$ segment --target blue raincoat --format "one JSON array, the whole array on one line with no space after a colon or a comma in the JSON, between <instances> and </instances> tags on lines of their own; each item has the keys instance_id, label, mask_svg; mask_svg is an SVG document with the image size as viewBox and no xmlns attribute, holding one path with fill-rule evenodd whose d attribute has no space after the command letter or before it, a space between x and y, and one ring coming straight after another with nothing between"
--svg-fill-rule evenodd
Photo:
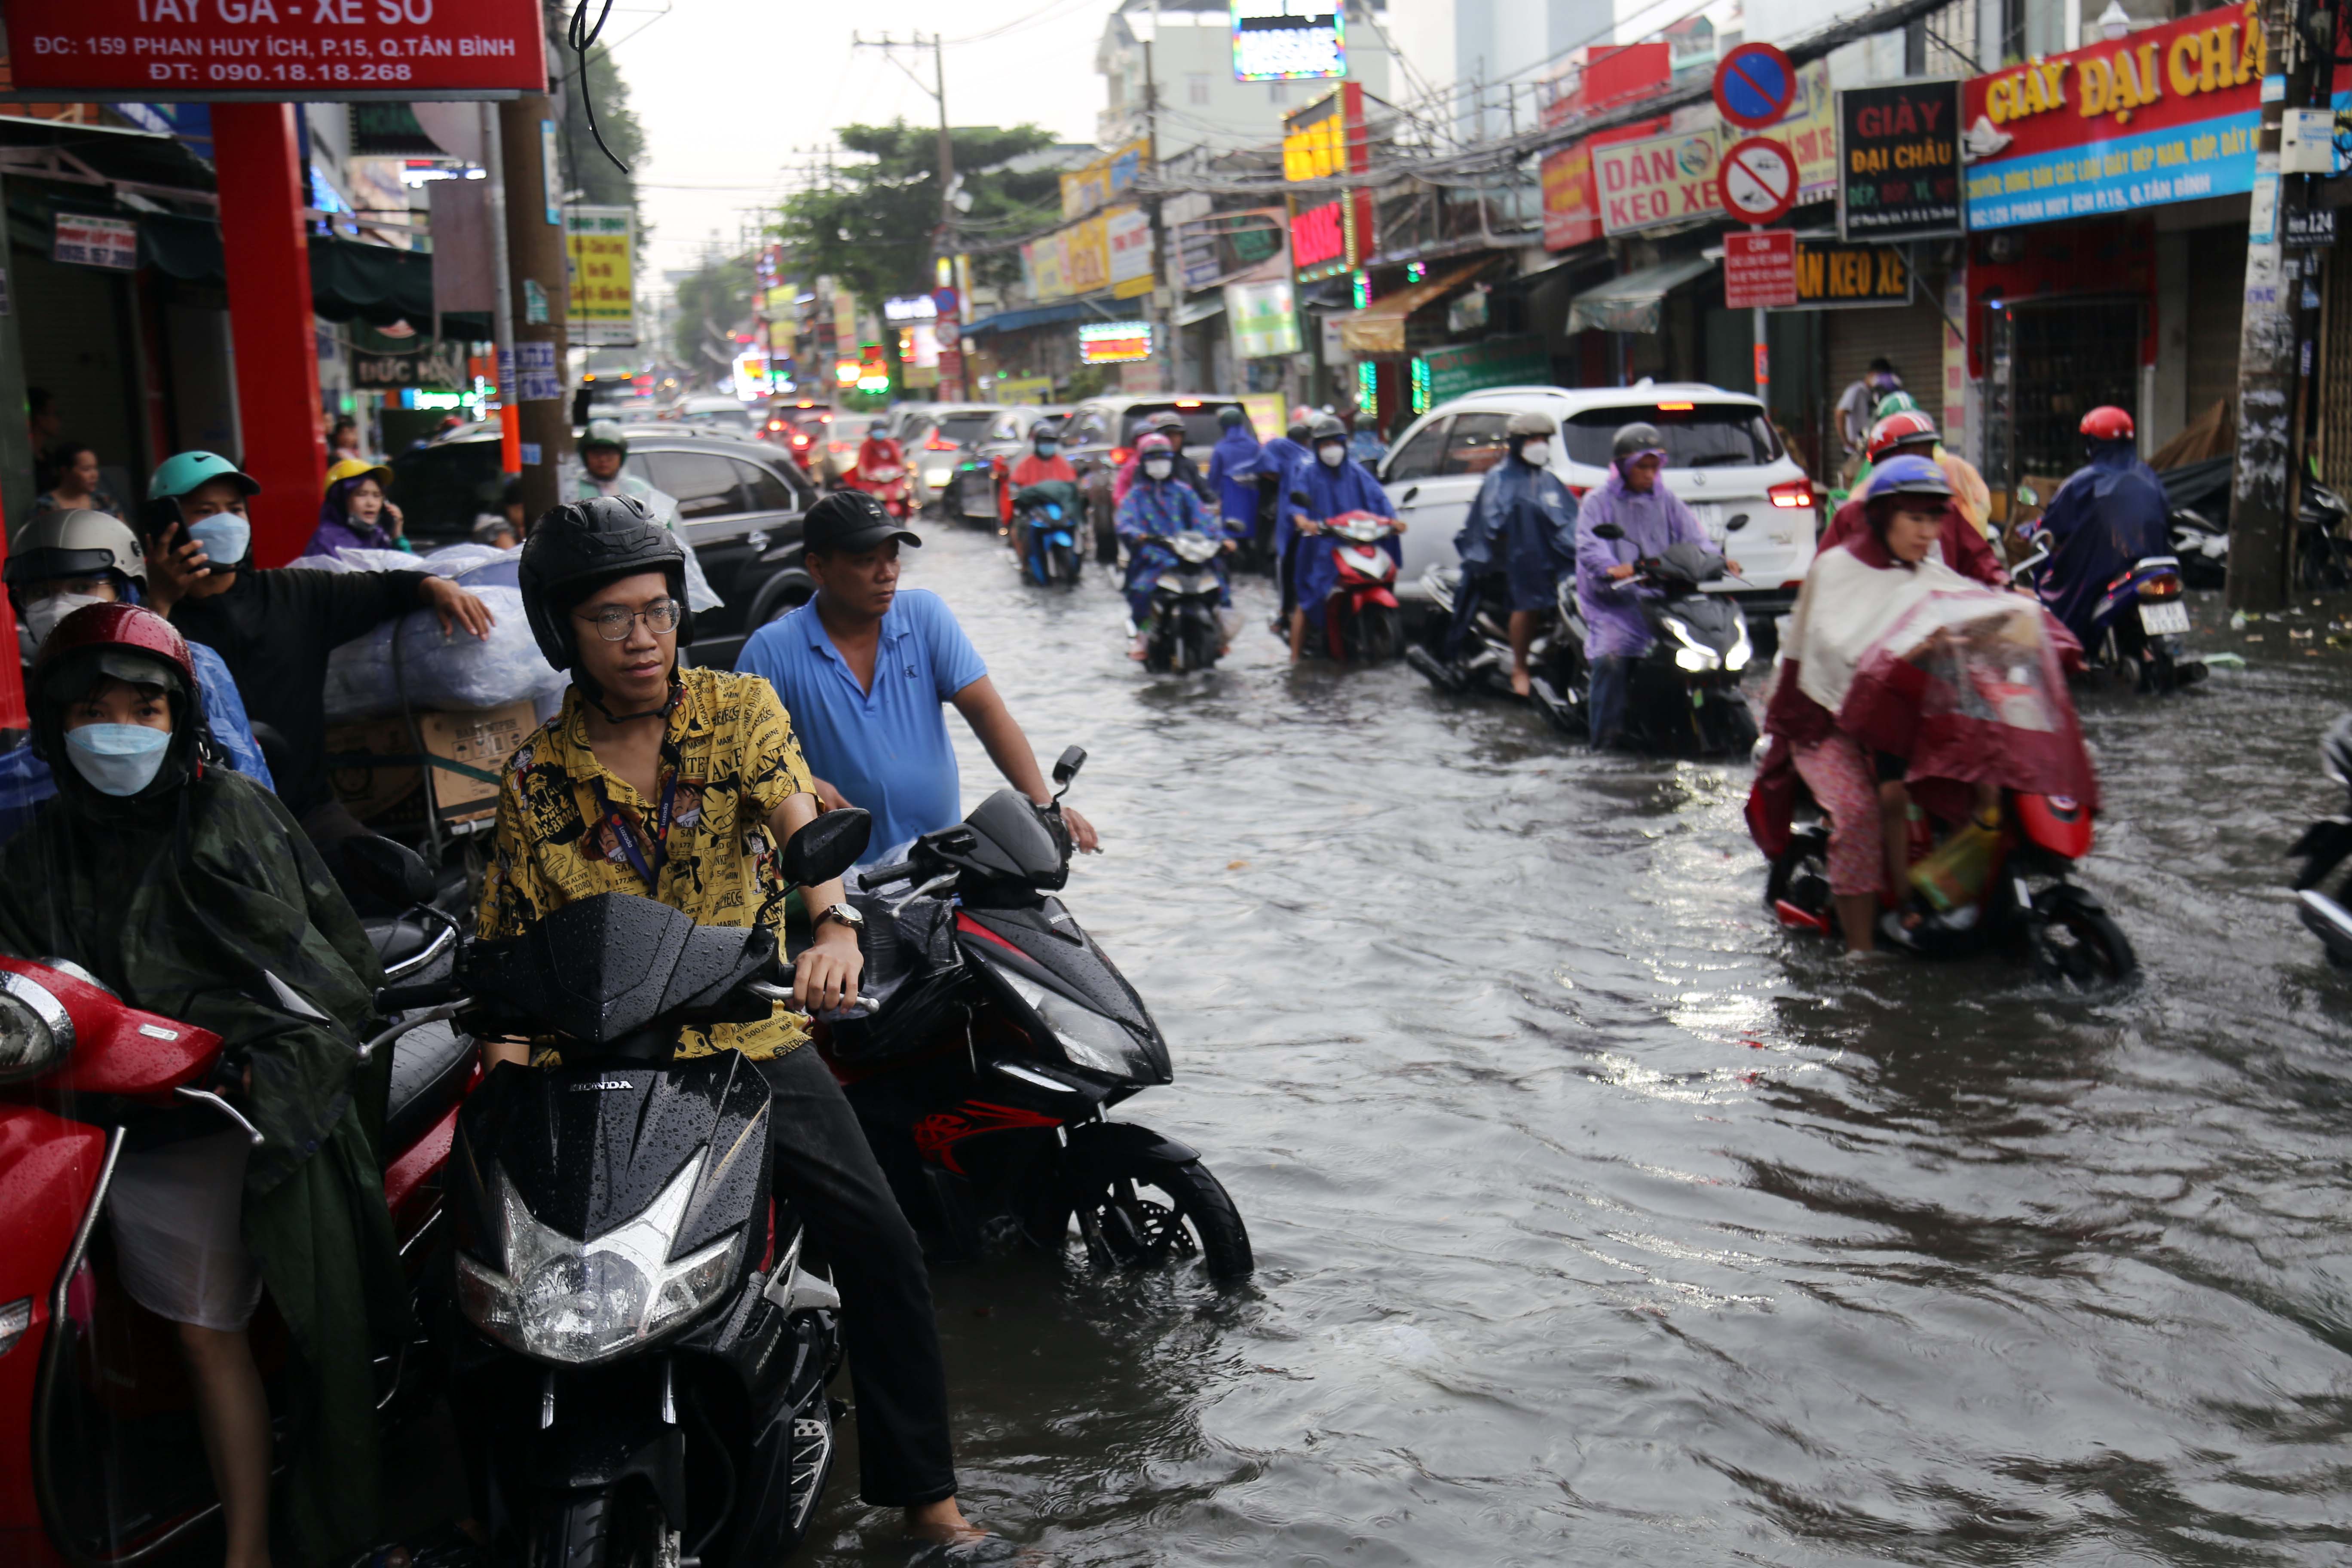
<instances>
[{"instance_id":1,"label":"blue raincoat","mask_svg":"<svg viewBox=\"0 0 2352 1568\"><path fill-rule=\"evenodd\" d=\"M1555 602L1559 577L1576 568L1579 502L1560 479L1548 470L1532 468L1516 457L1508 457L1486 475L1454 543L1466 579L1500 573L1507 580L1510 610L1531 611L1549 608Z\"/></svg>"},{"instance_id":2,"label":"blue raincoat","mask_svg":"<svg viewBox=\"0 0 2352 1568\"><path fill-rule=\"evenodd\" d=\"M2168 507L2163 489L2129 442L2105 443L2061 488L2041 520L2053 552L2042 576L2042 598L2086 649L2096 640L2091 622L2107 584L2143 557L2168 553Z\"/></svg>"},{"instance_id":3,"label":"blue raincoat","mask_svg":"<svg viewBox=\"0 0 2352 1568\"><path fill-rule=\"evenodd\" d=\"M1139 626L1149 617L1152 587L1160 571L1178 563L1173 551L1162 542L1190 529L1221 538L1229 537L1227 529L1210 514L1195 490L1177 478L1156 481L1140 477L1119 505L1115 519L1118 534L1129 547L1125 589L1132 620ZM1213 565L1222 584L1225 579L1225 567L1221 557ZM1229 590L1221 602L1230 603Z\"/></svg>"},{"instance_id":4,"label":"blue raincoat","mask_svg":"<svg viewBox=\"0 0 2352 1568\"><path fill-rule=\"evenodd\" d=\"M1647 493L1629 489L1613 464L1605 480L1585 497L1576 524L1576 567L1578 605L1589 628L1588 657L1640 656L1653 641L1637 597L1641 592L1608 576L1611 567L1660 555L1674 544L1686 542L1715 549L1703 526L1660 479ZM1625 536L1613 541L1598 537L1592 530L1614 521Z\"/></svg>"},{"instance_id":5,"label":"blue raincoat","mask_svg":"<svg viewBox=\"0 0 2352 1568\"><path fill-rule=\"evenodd\" d=\"M1333 467L1312 458L1288 480L1281 510L1282 530L1294 528L1292 514L1301 511L1318 522L1358 510L1389 519L1396 515L1383 489L1366 468L1350 459ZM1297 604L1305 607L1309 626L1320 634L1324 601L1336 583L1335 540L1327 533L1298 537L1292 564ZM1401 542L1393 534L1383 542L1383 549L1401 563ZM1289 488L1303 489L1309 500L1303 508L1286 500Z\"/></svg>"},{"instance_id":6,"label":"blue raincoat","mask_svg":"<svg viewBox=\"0 0 2352 1568\"><path fill-rule=\"evenodd\" d=\"M1227 429L1213 447L1207 478L1228 529L1244 537L1255 532L1260 500L1255 476L1263 447L1244 423Z\"/></svg>"},{"instance_id":7,"label":"blue raincoat","mask_svg":"<svg viewBox=\"0 0 2352 1568\"><path fill-rule=\"evenodd\" d=\"M1351 435L1349 445L1349 457L1370 468L1384 458L1389 450L1388 445L1372 430L1357 430Z\"/></svg>"}]
</instances>

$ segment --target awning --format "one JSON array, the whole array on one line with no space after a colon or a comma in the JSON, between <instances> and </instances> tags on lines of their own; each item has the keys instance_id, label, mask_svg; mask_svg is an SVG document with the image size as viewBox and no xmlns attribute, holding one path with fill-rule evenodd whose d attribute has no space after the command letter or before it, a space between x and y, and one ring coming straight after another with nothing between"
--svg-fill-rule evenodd
<instances>
[{"instance_id":1,"label":"awning","mask_svg":"<svg viewBox=\"0 0 2352 1568\"><path fill-rule=\"evenodd\" d=\"M379 328L403 321L423 332L434 327L431 254L314 233L308 238L314 314L331 321L361 321ZM226 280L218 225L212 219L155 214L138 215L142 260L164 274L187 282L220 284ZM449 340L485 341L493 331L487 313L450 313L442 318L442 337Z\"/></svg>"},{"instance_id":2,"label":"awning","mask_svg":"<svg viewBox=\"0 0 2352 1568\"><path fill-rule=\"evenodd\" d=\"M1223 297L1219 294L1181 305L1174 313L1173 325L1180 330L1224 313L1225 308Z\"/></svg>"},{"instance_id":3,"label":"awning","mask_svg":"<svg viewBox=\"0 0 2352 1568\"><path fill-rule=\"evenodd\" d=\"M1368 354L1402 354L1406 350L1406 321L1412 313L1454 289L1464 286L1488 265L1488 258L1482 258L1438 278L1428 279L1377 300L1339 319L1341 344L1353 353Z\"/></svg>"},{"instance_id":4,"label":"awning","mask_svg":"<svg viewBox=\"0 0 2352 1568\"><path fill-rule=\"evenodd\" d=\"M1651 333L1659 331L1663 300L1674 289L1715 269L1715 260L1701 257L1664 263L1622 276L1572 298L1567 329L1570 334L1588 330Z\"/></svg>"},{"instance_id":5,"label":"awning","mask_svg":"<svg viewBox=\"0 0 2352 1568\"><path fill-rule=\"evenodd\" d=\"M1073 300L1001 312L971 323L961 329L961 336L970 337L990 332L1008 331L1083 319L1105 319L1104 312L1089 300Z\"/></svg>"}]
</instances>

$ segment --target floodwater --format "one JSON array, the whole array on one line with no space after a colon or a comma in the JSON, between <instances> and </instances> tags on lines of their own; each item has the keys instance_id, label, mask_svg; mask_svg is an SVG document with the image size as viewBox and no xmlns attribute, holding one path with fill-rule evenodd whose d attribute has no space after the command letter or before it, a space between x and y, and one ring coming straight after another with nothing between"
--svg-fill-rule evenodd
<instances>
[{"instance_id":1,"label":"floodwater","mask_svg":"<svg viewBox=\"0 0 2352 1568\"><path fill-rule=\"evenodd\" d=\"M2339 804L2315 765L2316 735L2352 694L2345 660L2273 639L2184 700L2085 699L2108 805L2085 876L2137 943L2146 973L2119 994L2084 999L2043 987L2008 963L1851 963L1771 923L1740 815L1747 768L1589 758L1507 705L1440 698L1406 668L1292 673L1255 626L1209 678L1150 678L1123 658L1119 602L1099 571L1070 594L1026 587L980 533L931 523L907 580L947 596L1045 760L1075 742L1091 757L1070 799L1101 828L1108 852L1075 869L1066 900L1143 993L1175 1047L1179 1081L1121 1110L1201 1149L1247 1218L1261 1267L1252 1289L1219 1300L1195 1279L1110 1278L1013 1253L937 1273L966 1508L1045 1564L2310 1563L2352 1559L2352 1247L2347 1247L2347 986L2294 919L2281 854L2305 822ZM845 1457L810 1558L838 1564L906 1562L890 1520L856 1506ZM957 724L968 804L994 784L987 761ZM1262 623L1267 590L1249 580L1242 605Z\"/></svg>"}]
</instances>

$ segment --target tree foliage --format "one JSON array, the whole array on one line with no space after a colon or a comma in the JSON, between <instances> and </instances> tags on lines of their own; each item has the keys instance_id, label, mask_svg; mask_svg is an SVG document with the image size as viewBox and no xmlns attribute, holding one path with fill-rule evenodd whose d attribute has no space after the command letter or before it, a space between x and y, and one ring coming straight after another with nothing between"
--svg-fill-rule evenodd
<instances>
[{"instance_id":1,"label":"tree foliage","mask_svg":"<svg viewBox=\"0 0 2352 1568\"><path fill-rule=\"evenodd\" d=\"M578 199L583 205L639 207L635 177L614 163L596 144L597 132L614 155L633 169L640 163L646 143L642 126L630 105L629 88L605 47L591 48L584 89L575 58L566 51L560 58L566 68L558 127L562 171L566 192L580 192ZM639 212L637 228L641 248L646 231ZM593 97L594 132L590 127L588 100Z\"/></svg>"},{"instance_id":2,"label":"tree foliage","mask_svg":"<svg viewBox=\"0 0 2352 1568\"><path fill-rule=\"evenodd\" d=\"M713 353L732 348L731 333L751 310L754 275L751 257L714 258L677 282L675 293L676 311L670 347L677 363L689 368L698 378L712 375L726 363L703 352L707 344Z\"/></svg>"},{"instance_id":3,"label":"tree foliage","mask_svg":"<svg viewBox=\"0 0 2352 1568\"><path fill-rule=\"evenodd\" d=\"M927 291L936 285L932 261L941 199L936 130L899 121L887 125L848 125L837 132L839 145L861 158L842 163L824 185L787 197L773 232L790 249L794 268L807 275L830 274L866 302ZM1003 165L1052 144L1052 134L1033 124L1011 128L971 127L950 130L953 165L971 205L957 218L965 240L1014 236L1049 224L1059 212L1059 175L1055 169L1013 172ZM987 258L992 273L1004 267L1002 258Z\"/></svg>"}]
</instances>

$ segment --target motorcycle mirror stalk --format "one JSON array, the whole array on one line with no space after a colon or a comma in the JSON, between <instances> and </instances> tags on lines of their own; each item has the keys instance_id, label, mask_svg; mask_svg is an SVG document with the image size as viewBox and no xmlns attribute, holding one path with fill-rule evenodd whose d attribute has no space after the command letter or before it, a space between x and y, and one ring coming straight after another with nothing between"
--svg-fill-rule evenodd
<instances>
[{"instance_id":1,"label":"motorcycle mirror stalk","mask_svg":"<svg viewBox=\"0 0 2352 1568\"><path fill-rule=\"evenodd\" d=\"M1054 798L1057 801L1066 794L1085 763L1087 754L1083 748L1074 745L1066 748L1057 760L1053 769L1052 779L1056 787Z\"/></svg>"}]
</instances>

